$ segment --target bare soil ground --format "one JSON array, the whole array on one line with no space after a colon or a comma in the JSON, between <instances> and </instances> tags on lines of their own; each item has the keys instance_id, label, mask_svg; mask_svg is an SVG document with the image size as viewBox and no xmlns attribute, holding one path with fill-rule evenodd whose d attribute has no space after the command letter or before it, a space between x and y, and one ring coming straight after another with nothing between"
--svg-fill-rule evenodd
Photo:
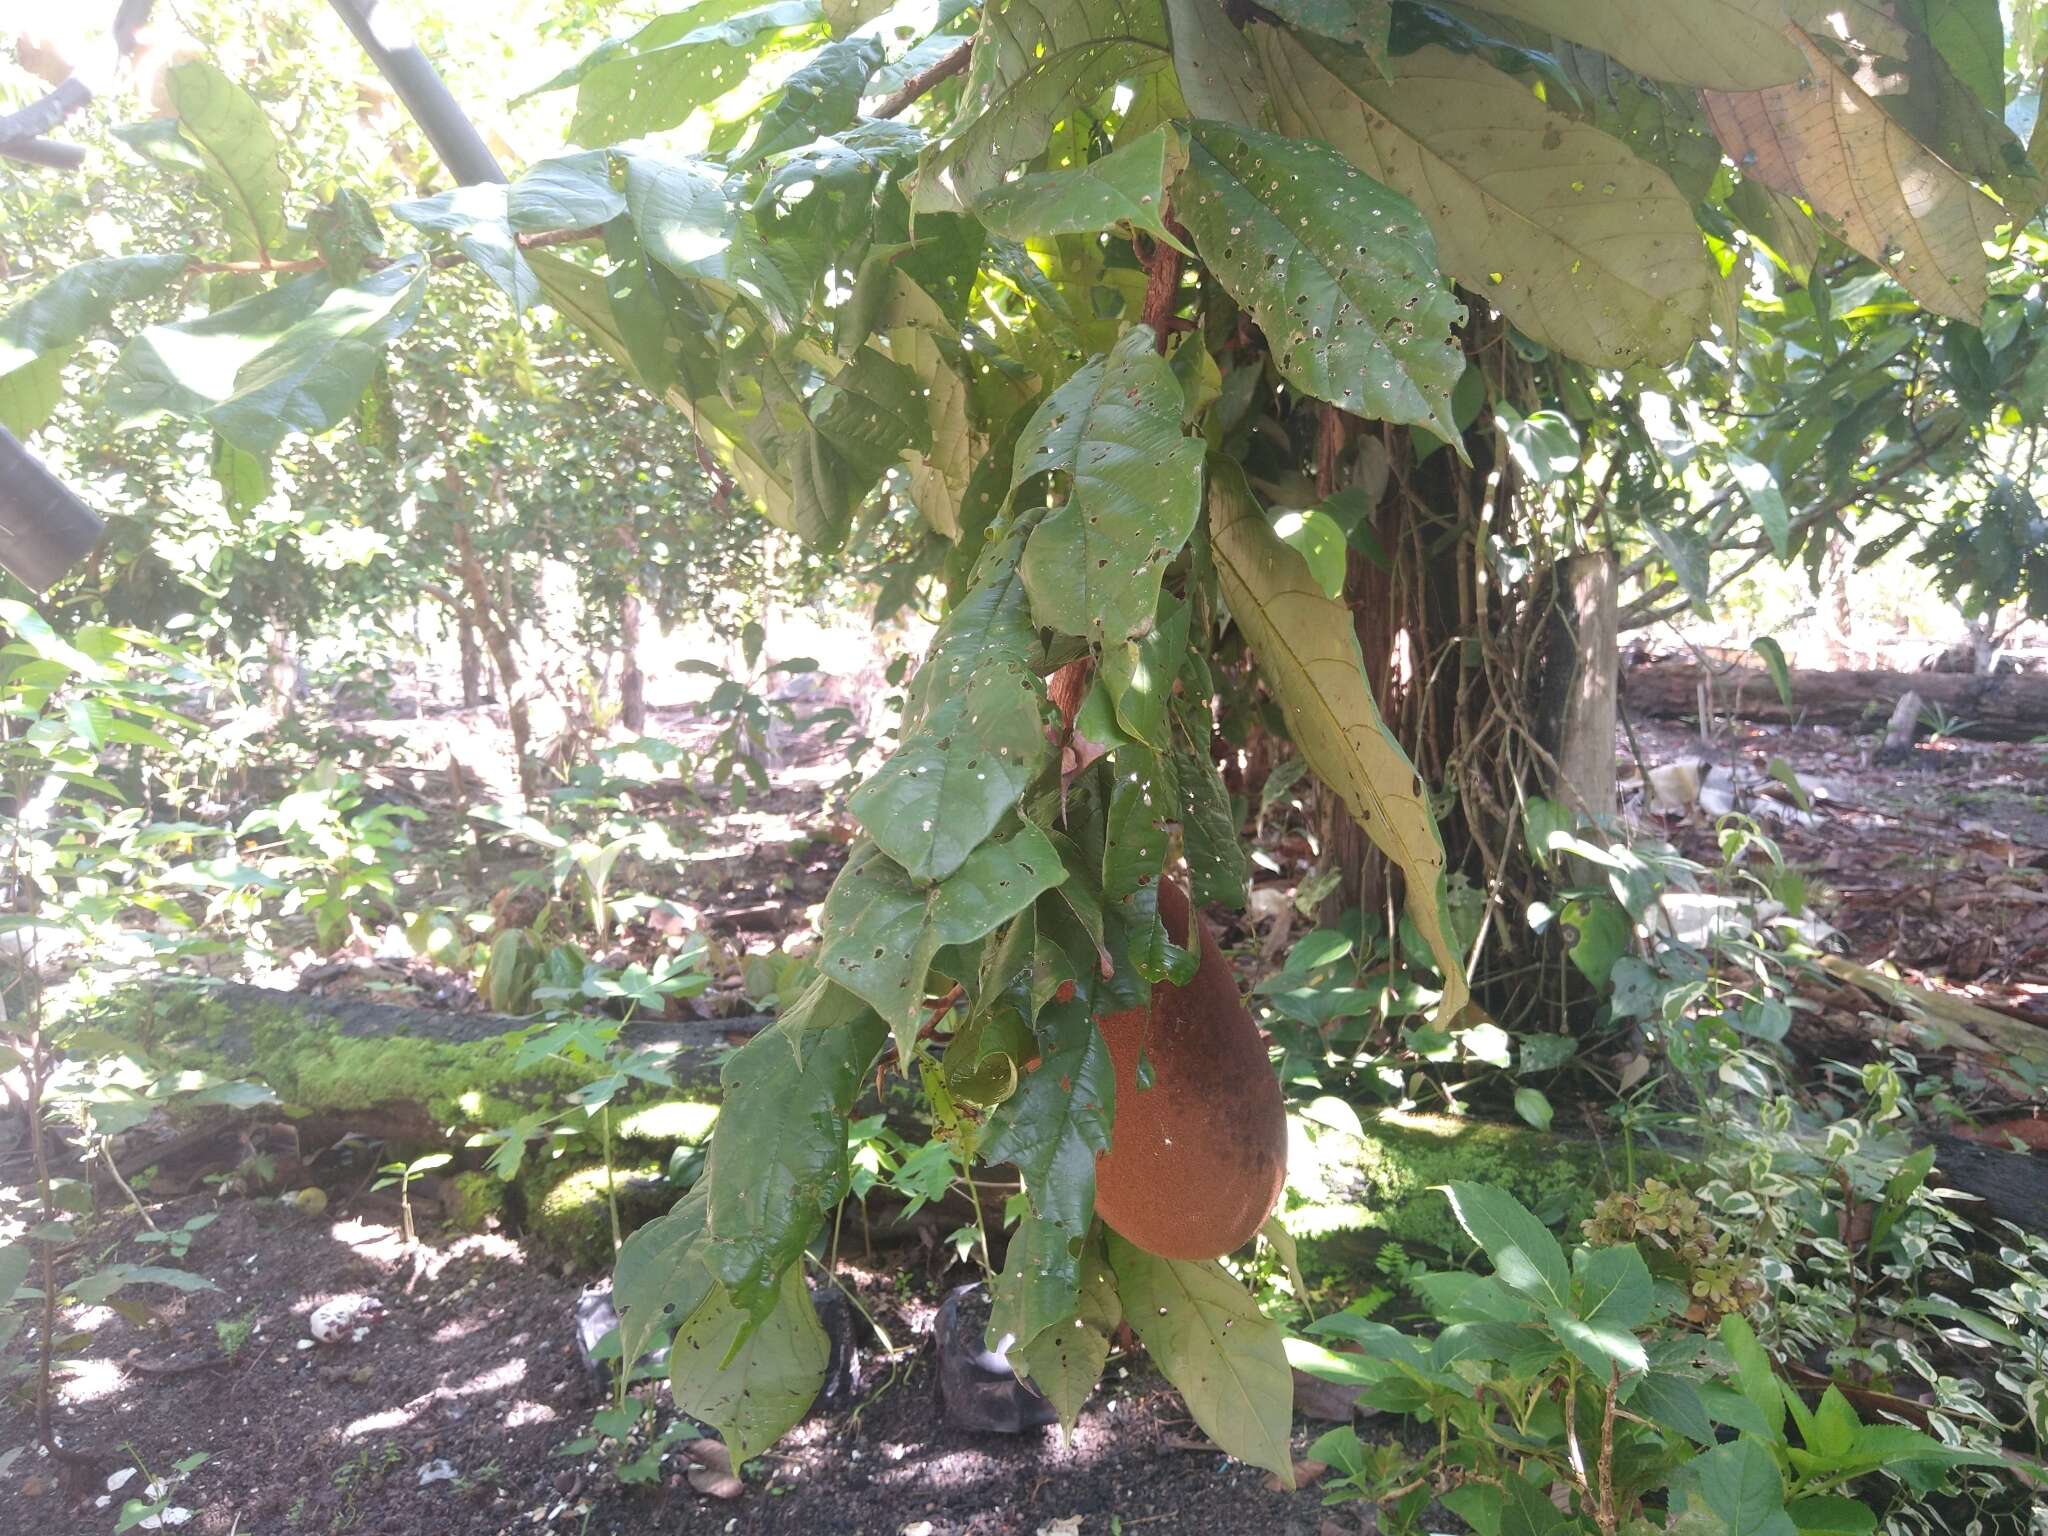
<instances>
[{"instance_id":1,"label":"bare soil ground","mask_svg":"<svg viewBox=\"0 0 2048 1536\"><path fill-rule=\"evenodd\" d=\"M122 1502L185 1455L212 1453L171 1495L192 1536L299 1532L309 1536L704 1531L902 1536L1029 1536L1045 1527L1088 1534L1152 1529L1205 1536L1316 1535L1323 1523L1316 1492L1269 1492L1262 1474L1203 1449L1177 1398L1137 1357L1116 1360L1067 1448L1052 1429L1011 1436L965 1434L946 1425L936 1391L929 1334L938 1292L914 1263L849 1267L846 1277L905 1353L887 1364L868 1359L858 1406L813 1418L755 1465L747 1493L727 1503L694 1491L677 1449L653 1484L622 1488L598 1455L561 1455L605 1402L573 1346L578 1280L532 1263L517 1241L497 1235L446 1238L430 1231L407 1250L380 1196L307 1218L276 1200L228 1201L185 1261L220 1289L177 1298L151 1289L149 1318L97 1317L89 1370L69 1386L60 1421L65 1442L93 1453L88 1465L19 1464L0 1483L0 1531L111 1531ZM386 1309L358 1341L310 1345L307 1318L318 1304L344 1294L374 1294ZM122 1257L145 1258L126 1216L95 1234ZM211 1206L203 1196L158 1210L166 1227ZM29 1439L25 1415L0 1417L0 1443ZM128 1466L144 1469L111 1495L106 1480ZM229 1355L220 1334L246 1325L246 1339ZM1320 1430L1304 1422L1296 1449Z\"/></svg>"}]
</instances>

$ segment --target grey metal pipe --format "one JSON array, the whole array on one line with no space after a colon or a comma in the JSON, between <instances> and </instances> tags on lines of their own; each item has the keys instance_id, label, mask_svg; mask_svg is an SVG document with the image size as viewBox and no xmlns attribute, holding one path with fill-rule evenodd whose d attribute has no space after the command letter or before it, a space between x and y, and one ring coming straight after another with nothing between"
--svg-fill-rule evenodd
<instances>
[{"instance_id":1,"label":"grey metal pipe","mask_svg":"<svg viewBox=\"0 0 2048 1536\"><path fill-rule=\"evenodd\" d=\"M83 146L44 137L31 137L11 140L0 140L0 157L49 169L76 170L84 164L86 153Z\"/></svg>"},{"instance_id":2,"label":"grey metal pipe","mask_svg":"<svg viewBox=\"0 0 2048 1536\"><path fill-rule=\"evenodd\" d=\"M506 182L508 178L425 54L413 43L402 24L394 30L389 13L381 23L377 17L378 0L330 0L336 10L426 134L435 151L460 183ZM406 41L393 47L400 35Z\"/></svg>"},{"instance_id":3,"label":"grey metal pipe","mask_svg":"<svg viewBox=\"0 0 2048 1536\"><path fill-rule=\"evenodd\" d=\"M34 591L45 591L91 551L104 532L104 522L45 467L5 428L0 426L0 565Z\"/></svg>"}]
</instances>

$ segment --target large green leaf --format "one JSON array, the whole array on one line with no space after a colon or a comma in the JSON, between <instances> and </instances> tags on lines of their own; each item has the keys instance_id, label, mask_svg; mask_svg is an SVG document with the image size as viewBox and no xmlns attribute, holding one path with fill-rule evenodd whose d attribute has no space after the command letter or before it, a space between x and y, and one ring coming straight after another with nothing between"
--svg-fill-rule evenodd
<instances>
[{"instance_id":1,"label":"large green leaf","mask_svg":"<svg viewBox=\"0 0 2048 1536\"><path fill-rule=\"evenodd\" d=\"M611 156L602 151L584 151L553 157L529 167L508 190L507 217L514 228L523 232L540 232L604 224L626 209L624 193L612 185Z\"/></svg>"},{"instance_id":2,"label":"large green leaf","mask_svg":"<svg viewBox=\"0 0 2048 1536\"><path fill-rule=\"evenodd\" d=\"M614 1263L613 1296L619 1319L620 1378L628 1379L636 1362L664 1345L680 1323L692 1315L717 1283L704 1261L703 1235L708 1191L701 1183L675 1208L629 1234Z\"/></svg>"},{"instance_id":3,"label":"large green leaf","mask_svg":"<svg viewBox=\"0 0 2048 1536\"><path fill-rule=\"evenodd\" d=\"M1187 160L1184 140L1169 126L1160 126L1098 158L1065 169L1028 174L1004 183L981 200L975 211L989 229L1016 241L1125 226L1143 230L1173 247L1185 250L1162 222L1167 189Z\"/></svg>"},{"instance_id":4,"label":"large green leaf","mask_svg":"<svg viewBox=\"0 0 2048 1536\"><path fill-rule=\"evenodd\" d=\"M816 431L845 460L856 496L861 496L908 451L928 452L931 446L931 429L923 394L924 387L917 375L877 346L863 346L805 401L806 413Z\"/></svg>"},{"instance_id":5,"label":"large green leaf","mask_svg":"<svg viewBox=\"0 0 2048 1536\"><path fill-rule=\"evenodd\" d=\"M1054 1405L1064 1430L1070 1433L1108 1358L1110 1341L1124 1314L1099 1235L1083 1250L1073 1312L1012 1346L1008 1353L1013 1368Z\"/></svg>"},{"instance_id":6,"label":"large green leaf","mask_svg":"<svg viewBox=\"0 0 2048 1536\"><path fill-rule=\"evenodd\" d=\"M1527 336L1603 368L1676 361L1705 328L1716 277L1689 204L1669 177L1599 130L1554 113L1522 82L1473 57L1432 46L1394 60L1394 79L1381 80L1365 56L1334 45L1312 48L1280 29L1261 27L1252 31L1282 129L1291 136L1325 139L1366 173L1410 198L1429 220L1446 270L1508 316Z\"/></svg>"},{"instance_id":7,"label":"large green leaf","mask_svg":"<svg viewBox=\"0 0 2048 1536\"><path fill-rule=\"evenodd\" d=\"M828 894L819 925L826 938L820 957L821 971L874 1006L894 1032L900 1056L906 1062L924 1015L922 1004L930 962L943 945L970 943L985 936L1067 876L1058 855L1044 833L1028 823L1008 839L982 843L947 880L920 886L877 847L863 846L850 859Z\"/></svg>"},{"instance_id":8,"label":"large green leaf","mask_svg":"<svg viewBox=\"0 0 2048 1536\"><path fill-rule=\"evenodd\" d=\"M0 377L45 355L74 345L108 320L117 305L158 292L186 273L191 260L182 254L93 258L62 271L0 316Z\"/></svg>"},{"instance_id":9,"label":"large green leaf","mask_svg":"<svg viewBox=\"0 0 2048 1536\"><path fill-rule=\"evenodd\" d=\"M1465 368L1464 354L1452 332L1464 310L1438 277L1436 245L1423 218L1407 199L1363 175L1327 144L1199 121L1189 126L1189 162L1176 189L1176 204L1209 269L1262 326L1281 373L1296 387L1359 415L1428 427L1450 442L1459 442L1449 395Z\"/></svg>"},{"instance_id":10,"label":"large green leaf","mask_svg":"<svg viewBox=\"0 0 2048 1536\"><path fill-rule=\"evenodd\" d=\"M192 319L147 327L128 343L109 374L103 396L121 426L145 425L167 415L195 420L234 391L238 371L315 311L333 289L323 277L312 275L292 279L229 306Z\"/></svg>"},{"instance_id":11,"label":"large green leaf","mask_svg":"<svg viewBox=\"0 0 2048 1536\"><path fill-rule=\"evenodd\" d=\"M1171 756L1174 780L1180 796L1183 849L1188 868L1190 898L1197 907L1218 904L1243 910L1249 898L1250 869L1230 796L1211 751L1214 728L1206 667L1191 659L1182 689L1172 697L1173 737Z\"/></svg>"},{"instance_id":12,"label":"large green leaf","mask_svg":"<svg viewBox=\"0 0 2048 1536\"><path fill-rule=\"evenodd\" d=\"M1075 1250L1094 1219L1095 1157L1109 1148L1114 1114L1115 1076L1108 1048L1084 999L1076 998L1046 1005L1038 1017L1041 1061L1022 1077L1015 1093L992 1114L982 1152L989 1162L1013 1162L1023 1177L1033 1213L1059 1233L1057 1240Z\"/></svg>"},{"instance_id":13,"label":"large green leaf","mask_svg":"<svg viewBox=\"0 0 2048 1536\"><path fill-rule=\"evenodd\" d=\"M1080 1300L1080 1239L1066 1228L1027 1209L1009 1235L1004 1266L991 1285L991 1312L987 1332L988 1346L998 1351L1023 1345L1073 1316Z\"/></svg>"},{"instance_id":14,"label":"large green leaf","mask_svg":"<svg viewBox=\"0 0 2048 1536\"><path fill-rule=\"evenodd\" d=\"M1454 1183L1444 1187L1460 1225L1487 1255L1503 1283L1547 1308L1568 1309L1571 1302L1571 1279L1562 1249L1553 1233L1511 1196L1491 1187L1468 1183Z\"/></svg>"},{"instance_id":15,"label":"large green leaf","mask_svg":"<svg viewBox=\"0 0 2048 1536\"><path fill-rule=\"evenodd\" d=\"M46 353L0 376L0 426L20 437L25 437L48 419L63 397L63 369L78 350L77 344L68 344Z\"/></svg>"},{"instance_id":16,"label":"large green leaf","mask_svg":"<svg viewBox=\"0 0 2048 1536\"><path fill-rule=\"evenodd\" d=\"M62 368L90 332L106 322L119 304L157 292L184 274L190 260L181 254L89 259L63 271L0 316L0 425L23 437L45 421L61 397Z\"/></svg>"},{"instance_id":17,"label":"large green leaf","mask_svg":"<svg viewBox=\"0 0 2048 1536\"><path fill-rule=\"evenodd\" d=\"M935 532L957 541L963 532L962 515L975 469L977 439L971 387L964 373L957 327L950 324L937 302L899 268L890 268L890 290L874 323L888 354L918 379L929 441L906 448L901 453L911 501Z\"/></svg>"},{"instance_id":18,"label":"large green leaf","mask_svg":"<svg viewBox=\"0 0 2048 1536\"><path fill-rule=\"evenodd\" d=\"M990 0L984 5L957 115L946 144L919 169L916 202L920 210L965 212L1000 185L1012 169L1042 154L1051 142L1055 125L1111 88L1166 63L1168 40L1158 0Z\"/></svg>"},{"instance_id":19,"label":"large green leaf","mask_svg":"<svg viewBox=\"0 0 2048 1536\"><path fill-rule=\"evenodd\" d=\"M2002 116L2006 105L2005 72L2006 41L1999 0L1906 0L1906 9L1916 16L1949 68L1991 114Z\"/></svg>"},{"instance_id":20,"label":"large green leaf","mask_svg":"<svg viewBox=\"0 0 2048 1536\"><path fill-rule=\"evenodd\" d=\"M204 414L225 439L259 456L269 455L292 430L315 435L335 425L352 413L381 363L387 343L410 327L420 308L426 285L426 266L399 264L365 276L359 283L329 290L314 309L236 371L233 391Z\"/></svg>"},{"instance_id":21,"label":"large green leaf","mask_svg":"<svg viewBox=\"0 0 2048 1536\"><path fill-rule=\"evenodd\" d=\"M722 1109L713 1130L709 1156L706 1260L737 1306L758 1316L774 1305L777 1278L799 1258L821 1218L845 1193L847 1178L847 1113L887 1034L881 1020L865 1009L841 1022L808 1032L796 1050L780 1023L756 1036L728 1060L721 1072Z\"/></svg>"},{"instance_id":22,"label":"large green leaf","mask_svg":"<svg viewBox=\"0 0 2048 1536\"><path fill-rule=\"evenodd\" d=\"M805 1416L825 1381L831 1345L818 1320L800 1265L793 1265L781 1275L771 1311L758 1319L736 1306L714 1286L677 1332L670 1356L670 1383L675 1405L681 1411L715 1427L729 1449L734 1470L770 1445Z\"/></svg>"},{"instance_id":23,"label":"large green leaf","mask_svg":"<svg viewBox=\"0 0 2048 1536\"><path fill-rule=\"evenodd\" d=\"M1478 0L1485 9L1514 18L1610 54L1628 68L1653 78L1725 90L1749 90L1792 83L1804 73L1805 63L1784 34L1784 0Z\"/></svg>"},{"instance_id":24,"label":"large green leaf","mask_svg":"<svg viewBox=\"0 0 2048 1536\"><path fill-rule=\"evenodd\" d=\"M1437 1019L1446 1025L1461 1011L1468 997L1463 964L1450 938L1443 907L1445 857L1429 802L1413 766L1378 716L1348 608L1324 595L1301 556L1274 533L1233 461L1211 460L1210 543L1223 595L1279 704L1295 742L1319 778L1338 794L1373 842L1404 873L1406 910L1436 959L1445 981Z\"/></svg>"},{"instance_id":25,"label":"large green leaf","mask_svg":"<svg viewBox=\"0 0 2048 1536\"><path fill-rule=\"evenodd\" d=\"M171 65L164 74L164 88L186 153L159 153L152 157L197 171L202 190L223 212L233 253L259 256L274 254L288 236L284 203L287 185L273 128L256 99L212 64L198 59Z\"/></svg>"},{"instance_id":26,"label":"large green leaf","mask_svg":"<svg viewBox=\"0 0 2048 1536\"><path fill-rule=\"evenodd\" d=\"M1294 28L1358 46L1374 54L1383 52L1387 44L1392 11L1392 0L1267 0L1266 8Z\"/></svg>"},{"instance_id":27,"label":"large green leaf","mask_svg":"<svg viewBox=\"0 0 2048 1536\"><path fill-rule=\"evenodd\" d=\"M1182 434L1183 396L1169 364L1157 354L1151 329L1140 325L1126 332L1111 352L1079 370L1038 408L1018 445L1011 489L1050 472L1067 480L1067 498L1036 523L1019 566L1038 623L1067 633L1113 643L1139 633L1155 616L1164 567L1186 543L1200 509L1202 444Z\"/></svg>"},{"instance_id":28,"label":"large green leaf","mask_svg":"<svg viewBox=\"0 0 2048 1536\"><path fill-rule=\"evenodd\" d=\"M1797 1528L1785 1508L1781 1472L1767 1449L1756 1440L1747 1437L1713 1448L1687 1465L1683 1481L1690 1494L1689 1502L1714 1517L1717 1536L1794 1536Z\"/></svg>"},{"instance_id":29,"label":"large green leaf","mask_svg":"<svg viewBox=\"0 0 2048 1536\"><path fill-rule=\"evenodd\" d=\"M1290 1489L1295 1479L1289 1441L1293 1393L1282 1328L1261 1314L1254 1300L1220 1263L1165 1259L1139 1249L1111 1232L1107 1236L1109 1257L1126 1317L1159 1368L1180 1393L1197 1424L1230 1455L1271 1471Z\"/></svg>"},{"instance_id":30,"label":"large green leaf","mask_svg":"<svg viewBox=\"0 0 2048 1536\"><path fill-rule=\"evenodd\" d=\"M853 125L867 83L884 58L881 40L871 36L841 40L827 45L808 63L791 74L770 106L761 115L758 126L744 153L749 162L808 145L823 136Z\"/></svg>"},{"instance_id":31,"label":"large green leaf","mask_svg":"<svg viewBox=\"0 0 2048 1536\"><path fill-rule=\"evenodd\" d=\"M387 343L410 326L420 307L426 280L424 265L402 262L367 275L354 285L334 286L317 275L296 279L195 320L148 327L125 348L108 379L105 397L125 426L169 415L209 423L234 445L263 458L292 430L318 434L352 413L380 363Z\"/></svg>"},{"instance_id":32,"label":"large green leaf","mask_svg":"<svg viewBox=\"0 0 2048 1536\"><path fill-rule=\"evenodd\" d=\"M916 879L942 879L954 873L995 828L1039 772L1050 754L1044 689L1033 665L1039 647L1018 565L1025 533L1020 528L984 556L969 590L941 626L910 689L901 744L887 763L856 790L848 806L880 847Z\"/></svg>"},{"instance_id":33,"label":"large green leaf","mask_svg":"<svg viewBox=\"0 0 2048 1536\"><path fill-rule=\"evenodd\" d=\"M623 332L606 287L605 278L594 270L541 249L527 253L527 260L534 271L546 301L579 328L626 369L635 369L634 354ZM649 380L650 388L662 387Z\"/></svg>"},{"instance_id":34,"label":"large green leaf","mask_svg":"<svg viewBox=\"0 0 2048 1536\"><path fill-rule=\"evenodd\" d=\"M2048 185L2027 159L2024 146L2004 121L2002 72L1993 73L1989 99L1961 77L1929 28L1937 23L1954 44L1966 43L1976 23L1965 13L1977 9L1977 0L1957 5L1948 0L1793 0L1790 10L1816 44L1909 135L1955 169L1992 189L2011 216L2023 221L2048 197ZM1990 15L1992 47L2002 55L2002 35L1995 2ZM1966 50L1960 54L1967 67L1974 65Z\"/></svg>"},{"instance_id":35,"label":"large green leaf","mask_svg":"<svg viewBox=\"0 0 2048 1536\"><path fill-rule=\"evenodd\" d=\"M671 128L743 82L754 52L789 34L819 27L823 14L817 0L781 0L764 5L757 0L704 0L654 21L626 38L613 38L530 94L577 86L577 104L568 137L583 145L606 145Z\"/></svg>"},{"instance_id":36,"label":"large green leaf","mask_svg":"<svg viewBox=\"0 0 2048 1536\"><path fill-rule=\"evenodd\" d=\"M419 229L449 235L460 250L511 300L515 311L524 311L540 298L539 285L515 239L509 216L508 189L502 184L482 183L457 187L429 198L404 201L391 205L393 215Z\"/></svg>"},{"instance_id":37,"label":"large green leaf","mask_svg":"<svg viewBox=\"0 0 2048 1536\"><path fill-rule=\"evenodd\" d=\"M1223 0L1164 0L1175 74L1189 117L1217 120L1251 130L1265 127L1269 115L1265 92L1241 31L1226 11Z\"/></svg>"},{"instance_id":38,"label":"large green leaf","mask_svg":"<svg viewBox=\"0 0 2048 1536\"><path fill-rule=\"evenodd\" d=\"M1976 324L1989 294L1985 245L2006 216L1997 204L1920 143L1866 94L1827 51L1796 30L1792 35L1809 58L1810 78L1801 84L1739 94L1708 92L1704 98L1716 136L1746 177L1806 201L1839 239L1866 257L1881 264L1919 304L1934 313Z\"/></svg>"},{"instance_id":39,"label":"large green leaf","mask_svg":"<svg viewBox=\"0 0 2048 1536\"><path fill-rule=\"evenodd\" d=\"M0 1308L4 1308L13 1300L15 1293L26 1279L30 1267L31 1251L26 1241L0 1246Z\"/></svg>"}]
</instances>

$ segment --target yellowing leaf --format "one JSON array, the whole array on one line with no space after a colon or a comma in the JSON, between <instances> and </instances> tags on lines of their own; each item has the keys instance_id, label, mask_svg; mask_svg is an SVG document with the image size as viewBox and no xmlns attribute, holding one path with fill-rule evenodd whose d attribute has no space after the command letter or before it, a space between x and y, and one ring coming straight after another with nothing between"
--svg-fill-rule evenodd
<instances>
[{"instance_id":1,"label":"yellowing leaf","mask_svg":"<svg viewBox=\"0 0 2048 1536\"><path fill-rule=\"evenodd\" d=\"M1782 0L1482 0L1485 9L1526 22L1602 51L1630 69L1658 79L1728 90L1749 90L1794 82L1804 70L1804 61L1783 34L1785 15Z\"/></svg>"},{"instance_id":2,"label":"yellowing leaf","mask_svg":"<svg viewBox=\"0 0 2048 1536\"><path fill-rule=\"evenodd\" d=\"M1320 778L1341 797L1372 841L1405 874L1407 913L1429 946L1445 979L1437 1020L1448 1025L1468 1000L1464 968L1446 929L1442 903L1445 856L1423 788L1411 762L1386 728L1374 703L1349 611L1324 593L1301 555L1273 532L1234 461L1211 460L1210 529L1212 549L1223 594L1284 714L1298 748Z\"/></svg>"},{"instance_id":3,"label":"yellowing leaf","mask_svg":"<svg viewBox=\"0 0 2048 1536\"><path fill-rule=\"evenodd\" d=\"M1975 324L1989 295L1985 246L2003 216L1999 206L1905 131L1814 42L1795 29L1790 34L1808 57L1810 73L1793 85L1740 94L1706 92L1704 98L1714 133L1743 174L1775 190L1805 199L1829 231L1861 254L1883 265L1917 302L1932 312Z\"/></svg>"},{"instance_id":4,"label":"yellowing leaf","mask_svg":"<svg viewBox=\"0 0 2048 1536\"><path fill-rule=\"evenodd\" d=\"M1527 336L1602 368L1675 361L1705 329L1715 278L1691 206L1667 175L1606 134L1553 112L1522 82L1473 57L1432 46L1392 61L1396 78L1382 81L1365 56L1331 43L1312 49L1280 28L1251 28L1282 131L1292 136L1324 139L1366 173L1412 200L1431 224L1445 269L1504 312Z\"/></svg>"},{"instance_id":5,"label":"yellowing leaf","mask_svg":"<svg viewBox=\"0 0 2048 1536\"><path fill-rule=\"evenodd\" d=\"M1110 1261L1127 1318L1160 1369L1180 1393L1196 1423L1230 1455L1275 1473L1287 1488L1295 1483L1289 1439L1292 1413L1292 1379L1280 1327L1262 1315L1253 1299L1220 1263L1171 1260L1147 1253L1111 1232L1107 1234Z\"/></svg>"}]
</instances>

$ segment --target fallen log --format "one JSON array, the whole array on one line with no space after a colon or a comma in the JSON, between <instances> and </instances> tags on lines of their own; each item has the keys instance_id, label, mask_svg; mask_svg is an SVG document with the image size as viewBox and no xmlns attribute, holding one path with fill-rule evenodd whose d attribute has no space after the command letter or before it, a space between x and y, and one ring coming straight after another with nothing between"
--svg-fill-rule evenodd
<instances>
[{"instance_id":1,"label":"fallen log","mask_svg":"<svg viewBox=\"0 0 2048 1536\"><path fill-rule=\"evenodd\" d=\"M1801 669L1790 672L1791 704L1786 706L1768 672L1761 668L1704 669L1694 662L1649 662L1625 669L1621 676L1625 707L1637 718L1696 719L1702 679L1710 683L1712 711L1752 722L1822 724L1880 732L1903 695L1911 690L1965 726L1958 733L1977 740L2027 741L2048 733L2048 675L2006 674L1988 676L1871 670L1835 671Z\"/></svg>"},{"instance_id":2,"label":"fallen log","mask_svg":"<svg viewBox=\"0 0 2048 1536\"><path fill-rule=\"evenodd\" d=\"M329 998L236 983L197 985L183 981L162 983L148 992L146 1031L155 1053L168 1064L203 1069L224 1077L250 1076L272 1088L281 1103L253 1107L255 1116L275 1118L281 1106L307 1151L352 1132L401 1144L442 1140L455 1129L490 1125L514 1102L555 1100L602 1070L594 1065L576 1069L557 1059L520 1066L518 1043L537 1021L498 1014L449 1012L353 998ZM622 1046L671 1050L670 1068L679 1098L716 1100L721 1062L729 1049L771 1022L753 1015L715 1020L634 1019L619 1032ZM123 1175L221 1136L222 1126L209 1122L169 1139L133 1137L143 1145L123 1147L116 1161ZM225 1129L231 1139L249 1116L235 1115Z\"/></svg>"}]
</instances>

